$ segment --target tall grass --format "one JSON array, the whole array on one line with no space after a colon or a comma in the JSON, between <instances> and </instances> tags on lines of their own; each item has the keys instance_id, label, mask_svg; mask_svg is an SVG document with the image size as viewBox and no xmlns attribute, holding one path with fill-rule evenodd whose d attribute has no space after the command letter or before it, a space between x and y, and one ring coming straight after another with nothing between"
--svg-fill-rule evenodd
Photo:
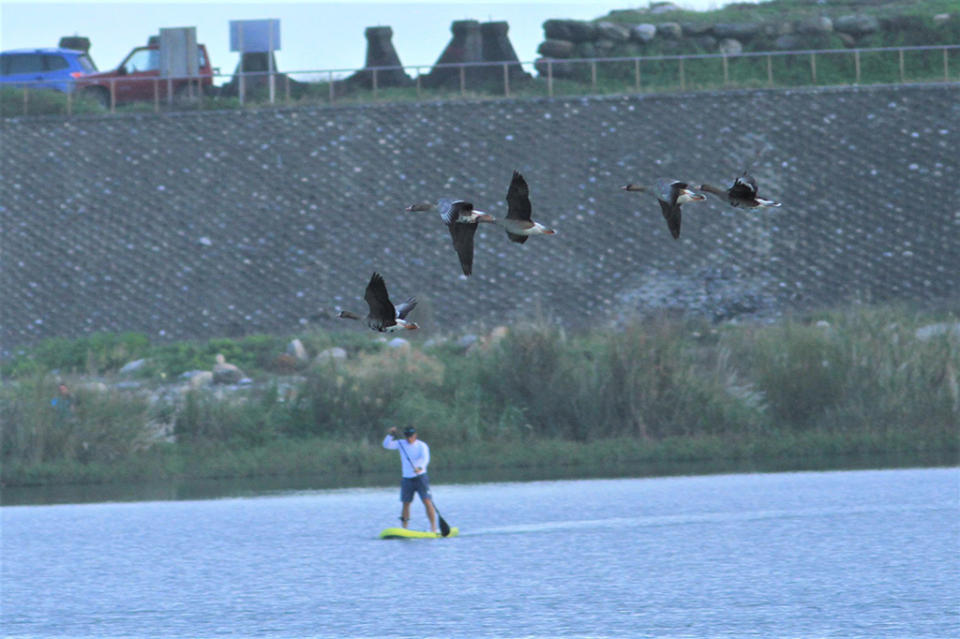
<instances>
[{"instance_id":1,"label":"tall grass","mask_svg":"<svg viewBox=\"0 0 960 639\"><path fill-rule=\"evenodd\" d=\"M430 348L390 349L371 339L353 347L347 361L317 363L302 371L299 383L278 385L266 371L254 369L254 376L269 381L242 392L195 389L154 404L117 390L78 390L70 414L61 414L49 403L56 392L51 376L35 375L6 383L0 390L3 478L8 483L137 474L135 459L141 459L144 476L291 473L317 467L295 452L297 442L329 442L328 467L361 471L372 467L366 451L375 451L387 428L415 423L432 445L446 451L499 450L516 465L542 463L523 459L527 450L548 451L551 446L586 445L599 452L606 442L619 442L620 455L679 460L732 456L822 455L960 450L960 341L954 332L920 340L916 328L943 318L956 323L956 314L921 314L895 308L854 308L765 324L719 325L663 318L639 321L620 329L600 329L574 336L555 326L535 323L513 326L507 335L464 352L448 344ZM261 339L248 343L247 362L269 361ZM158 443L157 422L172 424L177 443ZM316 335L307 340L315 349L334 342L330 335ZM469 464L472 455L465 451L452 457ZM165 353L169 345L145 352Z\"/></svg>"}]
</instances>

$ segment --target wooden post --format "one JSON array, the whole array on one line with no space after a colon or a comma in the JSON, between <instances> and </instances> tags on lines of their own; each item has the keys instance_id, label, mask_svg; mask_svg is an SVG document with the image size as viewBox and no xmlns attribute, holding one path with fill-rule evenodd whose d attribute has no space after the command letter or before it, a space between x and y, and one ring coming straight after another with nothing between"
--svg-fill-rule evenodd
<instances>
[{"instance_id":1,"label":"wooden post","mask_svg":"<svg viewBox=\"0 0 960 639\"><path fill-rule=\"evenodd\" d=\"M641 81L640 62L640 58L635 58L634 61L635 81L636 87L636 91L639 92L641 91Z\"/></svg>"},{"instance_id":2,"label":"wooden post","mask_svg":"<svg viewBox=\"0 0 960 639\"><path fill-rule=\"evenodd\" d=\"M157 113L159 112L159 78L155 76L153 80L154 96L154 112Z\"/></svg>"},{"instance_id":3,"label":"wooden post","mask_svg":"<svg viewBox=\"0 0 960 639\"><path fill-rule=\"evenodd\" d=\"M68 90L66 96L66 113L68 117L72 115L72 100L73 88L72 83Z\"/></svg>"},{"instance_id":4,"label":"wooden post","mask_svg":"<svg viewBox=\"0 0 960 639\"><path fill-rule=\"evenodd\" d=\"M900 82L903 83L905 82L905 75L904 52L902 48L898 50L899 56L899 62Z\"/></svg>"},{"instance_id":5,"label":"wooden post","mask_svg":"<svg viewBox=\"0 0 960 639\"><path fill-rule=\"evenodd\" d=\"M417 78L416 76L416 89L417 97L420 98L422 93L422 89L421 70L419 66L416 69Z\"/></svg>"},{"instance_id":6,"label":"wooden post","mask_svg":"<svg viewBox=\"0 0 960 639\"><path fill-rule=\"evenodd\" d=\"M597 88L597 65L595 60L591 60L591 86L593 91L595 92Z\"/></svg>"},{"instance_id":7,"label":"wooden post","mask_svg":"<svg viewBox=\"0 0 960 639\"><path fill-rule=\"evenodd\" d=\"M552 64L552 60L548 59L547 62L547 73L548 95L549 97L553 97L553 85Z\"/></svg>"},{"instance_id":8,"label":"wooden post","mask_svg":"<svg viewBox=\"0 0 960 639\"><path fill-rule=\"evenodd\" d=\"M944 81L949 81L948 62L948 50L944 46L943 53L943 63L944 77Z\"/></svg>"},{"instance_id":9,"label":"wooden post","mask_svg":"<svg viewBox=\"0 0 960 639\"><path fill-rule=\"evenodd\" d=\"M858 49L854 51L855 71L855 83L859 85L861 81L861 69L860 50Z\"/></svg>"},{"instance_id":10,"label":"wooden post","mask_svg":"<svg viewBox=\"0 0 960 639\"><path fill-rule=\"evenodd\" d=\"M684 59L680 57L679 62L679 73L680 85L681 91L685 90L685 82L684 63Z\"/></svg>"},{"instance_id":11,"label":"wooden post","mask_svg":"<svg viewBox=\"0 0 960 639\"><path fill-rule=\"evenodd\" d=\"M24 86L23 112L23 116L28 114L28 92L29 90L27 86Z\"/></svg>"},{"instance_id":12,"label":"wooden post","mask_svg":"<svg viewBox=\"0 0 960 639\"><path fill-rule=\"evenodd\" d=\"M461 96L464 96L466 91L466 82L465 67L462 63L459 68L460 82L460 90Z\"/></svg>"},{"instance_id":13,"label":"wooden post","mask_svg":"<svg viewBox=\"0 0 960 639\"><path fill-rule=\"evenodd\" d=\"M113 113L115 112L116 100L116 78L110 78L110 112Z\"/></svg>"},{"instance_id":14,"label":"wooden post","mask_svg":"<svg viewBox=\"0 0 960 639\"><path fill-rule=\"evenodd\" d=\"M328 72L329 86L329 100L332 104L335 100L335 93L333 76L333 72L332 70Z\"/></svg>"},{"instance_id":15,"label":"wooden post","mask_svg":"<svg viewBox=\"0 0 960 639\"><path fill-rule=\"evenodd\" d=\"M290 82L290 78L289 74L285 74L285 103L289 105L291 99Z\"/></svg>"},{"instance_id":16,"label":"wooden post","mask_svg":"<svg viewBox=\"0 0 960 639\"><path fill-rule=\"evenodd\" d=\"M378 95L378 71L375 66L372 70L372 86L373 96L375 100Z\"/></svg>"},{"instance_id":17,"label":"wooden post","mask_svg":"<svg viewBox=\"0 0 960 639\"><path fill-rule=\"evenodd\" d=\"M767 55L767 78L768 86L773 86L773 78L772 59L772 55Z\"/></svg>"},{"instance_id":18,"label":"wooden post","mask_svg":"<svg viewBox=\"0 0 960 639\"><path fill-rule=\"evenodd\" d=\"M509 97L510 93L509 78L509 73L508 64L504 62L503 67L504 95L505 97Z\"/></svg>"},{"instance_id":19,"label":"wooden post","mask_svg":"<svg viewBox=\"0 0 960 639\"><path fill-rule=\"evenodd\" d=\"M724 80L723 82L724 86L727 86L729 82L728 59L725 53L722 57L723 72Z\"/></svg>"},{"instance_id":20,"label":"wooden post","mask_svg":"<svg viewBox=\"0 0 960 639\"><path fill-rule=\"evenodd\" d=\"M815 53L810 53L811 72L812 84L816 84L817 80L816 79L816 62Z\"/></svg>"}]
</instances>

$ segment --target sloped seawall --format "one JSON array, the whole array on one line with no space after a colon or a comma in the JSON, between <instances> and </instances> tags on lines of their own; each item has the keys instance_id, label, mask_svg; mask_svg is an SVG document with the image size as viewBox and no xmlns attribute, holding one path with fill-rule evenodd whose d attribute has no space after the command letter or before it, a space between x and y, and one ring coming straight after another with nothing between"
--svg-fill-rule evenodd
<instances>
[{"instance_id":1,"label":"sloped seawall","mask_svg":"<svg viewBox=\"0 0 960 639\"><path fill-rule=\"evenodd\" d=\"M383 273L393 298L419 297L418 320L432 332L487 327L536 314L575 328L664 309L705 314L715 319L864 300L942 301L960 295L960 86L947 84L574 98L459 101L47 119L12 119L3 121L0 208L2 231L2 350L49 336L73 337L96 331L140 331L156 338L192 338L301 330L306 324L343 328L332 316L340 306L365 311L363 289L373 270ZM477 234L473 277L463 278L447 232L436 214L404 212L410 203L445 196L461 197L499 218L507 212L504 198L513 169L523 172L530 185L534 216L559 232L513 245L500 228L483 226ZM620 190L621 185L665 176L726 185L750 163L763 195L783 202L783 208L751 211L731 208L716 199L685 206L681 240L671 239L655 199Z\"/></svg>"}]
</instances>

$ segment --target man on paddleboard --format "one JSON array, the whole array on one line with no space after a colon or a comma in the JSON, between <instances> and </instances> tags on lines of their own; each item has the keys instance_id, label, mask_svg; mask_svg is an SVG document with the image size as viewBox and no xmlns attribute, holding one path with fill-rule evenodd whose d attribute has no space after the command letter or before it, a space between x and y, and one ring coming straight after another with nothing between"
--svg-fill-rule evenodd
<instances>
[{"instance_id":1,"label":"man on paddleboard","mask_svg":"<svg viewBox=\"0 0 960 639\"><path fill-rule=\"evenodd\" d=\"M410 514L410 506L415 493L419 494L421 500L425 507L432 532L437 533L435 511L430 493L427 469L430 459L429 446L424 442L418 440L416 429L412 426L408 426L403 431L404 440L400 438L396 427L390 428L382 443L385 449L400 450L402 469L401 492L402 512L401 519L403 528L407 528Z\"/></svg>"}]
</instances>

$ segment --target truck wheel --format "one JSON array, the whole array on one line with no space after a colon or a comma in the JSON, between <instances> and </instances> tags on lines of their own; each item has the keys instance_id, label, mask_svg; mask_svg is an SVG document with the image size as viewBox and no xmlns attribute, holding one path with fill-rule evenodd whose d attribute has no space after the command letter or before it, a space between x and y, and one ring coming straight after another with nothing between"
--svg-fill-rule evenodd
<instances>
[{"instance_id":1,"label":"truck wheel","mask_svg":"<svg viewBox=\"0 0 960 639\"><path fill-rule=\"evenodd\" d=\"M80 93L81 97L92 101L106 109L110 109L110 96L107 90L101 87L90 87L83 89Z\"/></svg>"}]
</instances>

